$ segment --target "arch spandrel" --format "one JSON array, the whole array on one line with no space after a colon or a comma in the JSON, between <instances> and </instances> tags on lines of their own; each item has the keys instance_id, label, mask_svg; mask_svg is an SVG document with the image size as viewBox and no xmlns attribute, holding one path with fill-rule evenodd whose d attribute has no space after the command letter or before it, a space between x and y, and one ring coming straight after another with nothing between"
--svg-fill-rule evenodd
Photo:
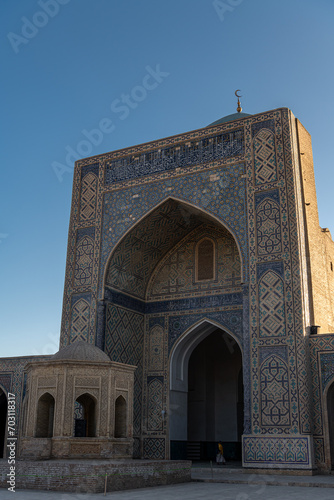
<instances>
[{"instance_id":1,"label":"arch spandrel","mask_svg":"<svg viewBox=\"0 0 334 500\"><path fill-rule=\"evenodd\" d=\"M1 384L0 385L0 396L3 392L6 397L7 400L8 396L8 393L4 386Z\"/></svg>"}]
</instances>

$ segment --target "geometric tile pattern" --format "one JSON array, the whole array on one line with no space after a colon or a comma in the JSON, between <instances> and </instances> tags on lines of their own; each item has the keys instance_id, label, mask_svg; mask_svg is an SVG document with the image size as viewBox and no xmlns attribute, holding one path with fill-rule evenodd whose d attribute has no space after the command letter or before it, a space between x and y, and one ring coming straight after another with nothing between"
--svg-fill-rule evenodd
<instances>
[{"instance_id":1,"label":"geometric tile pattern","mask_svg":"<svg viewBox=\"0 0 334 500\"><path fill-rule=\"evenodd\" d=\"M306 466L310 466L310 457L309 442L307 437L289 437L281 438L260 436L262 437L246 437L243 441L243 460L245 464L253 465L266 463L280 466L289 465L293 467L293 465Z\"/></svg>"},{"instance_id":2,"label":"geometric tile pattern","mask_svg":"<svg viewBox=\"0 0 334 500\"><path fill-rule=\"evenodd\" d=\"M273 115L271 112L269 115L269 119L262 120L256 120L252 121L250 128L251 136L254 138L259 131L263 129L269 130L273 132L275 135L275 119L273 119Z\"/></svg>"},{"instance_id":3,"label":"geometric tile pattern","mask_svg":"<svg viewBox=\"0 0 334 500\"><path fill-rule=\"evenodd\" d=\"M94 243L93 239L88 236L84 236L77 244L75 264L74 285L77 286L90 285L92 278L93 265L94 247Z\"/></svg>"},{"instance_id":4,"label":"geometric tile pattern","mask_svg":"<svg viewBox=\"0 0 334 500\"><path fill-rule=\"evenodd\" d=\"M256 135L253 141L254 153L255 172L256 184L272 182L277 180L276 156L275 153L275 141L274 134L269 129L261 129Z\"/></svg>"},{"instance_id":5,"label":"geometric tile pattern","mask_svg":"<svg viewBox=\"0 0 334 500\"><path fill-rule=\"evenodd\" d=\"M321 375L322 385L322 390L325 391L327 384L334 376L334 354L333 352L331 353L321 353L320 356Z\"/></svg>"},{"instance_id":6,"label":"geometric tile pattern","mask_svg":"<svg viewBox=\"0 0 334 500\"><path fill-rule=\"evenodd\" d=\"M156 265L170 249L190 231L202 222L192 214L182 210L178 203L173 200L167 202L154 211L141 223L129 233L126 237L118 246L109 263L107 274L106 283L114 288L118 289L144 299L147 284L153 270Z\"/></svg>"},{"instance_id":7,"label":"geometric tile pattern","mask_svg":"<svg viewBox=\"0 0 334 500\"><path fill-rule=\"evenodd\" d=\"M149 431L162 431L163 429L162 411L163 407L163 384L161 380L155 378L148 383L148 420L147 427Z\"/></svg>"},{"instance_id":8,"label":"geometric tile pattern","mask_svg":"<svg viewBox=\"0 0 334 500\"><path fill-rule=\"evenodd\" d=\"M107 309L106 324L105 351L109 356L111 360L136 366L134 381L134 432L136 438L140 434L141 422L141 408L142 386L143 354L144 326L144 315L110 304L108 304Z\"/></svg>"},{"instance_id":9,"label":"geometric tile pattern","mask_svg":"<svg viewBox=\"0 0 334 500\"><path fill-rule=\"evenodd\" d=\"M78 340L82 340L88 342L89 325L90 315L90 304L85 301L85 300L81 299L72 306L71 320L71 324L70 343L74 342Z\"/></svg>"},{"instance_id":10,"label":"geometric tile pattern","mask_svg":"<svg viewBox=\"0 0 334 500\"><path fill-rule=\"evenodd\" d=\"M164 332L163 328L159 325L155 325L149 332L149 343L150 347L149 352L149 371L162 371L164 367L164 359L163 354L164 356L163 340Z\"/></svg>"},{"instance_id":11,"label":"geometric tile pattern","mask_svg":"<svg viewBox=\"0 0 334 500\"><path fill-rule=\"evenodd\" d=\"M259 362L261 366L263 362L263 361L272 355L278 356L286 363L288 363L288 346L284 345L281 346L279 345L275 346L263 346L259 347L260 352L259 353Z\"/></svg>"},{"instance_id":12,"label":"geometric tile pattern","mask_svg":"<svg viewBox=\"0 0 334 500\"><path fill-rule=\"evenodd\" d=\"M284 285L282 280L274 271L268 270L262 277L259 283L259 327L260 337L280 337L285 336L285 308Z\"/></svg>"},{"instance_id":13,"label":"geometric tile pattern","mask_svg":"<svg viewBox=\"0 0 334 500\"><path fill-rule=\"evenodd\" d=\"M143 443L143 453L144 457L142 458L157 459L164 459L165 457L165 439L163 438L144 438Z\"/></svg>"},{"instance_id":14,"label":"geometric tile pattern","mask_svg":"<svg viewBox=\"0 0 334 500\"><path fill-rule=\"evenodd\" d=\"M257 207L256 215L258 250L258 255L263 255L281 252L281 233L280 212L279 205L272 200L267 198Z\"/></svg>"},{"instance_id":15,"label":"geometric tile pattern","mask_svg":"<svg viewBox=\"0 0 334 500\"><path fill-rule=\"evenodd\" d=\"M313 442L314 440L314 449L315 461L316 465L321 464L323 465L325 462L325 452L324 439L321 437L314 437Z\"/></svg>"},{"instance_id":16,"label":"geometric tile pattern","mask_svg":"<svg viewBox=\"0 0 334 500\"><path fill-rule=\"evenodd\" d=\"M80 219L83 221L87 221L91 220L95 218L96 206L97 184L97 176L89 172L82 180L81 187L80 214Z\"/></svg>"},{"instance_id":17,"label":"geometric tile pattern","mask_svg":"<svg viewBox=\"0 0 334 500\"><path fill-rule=\"evenodd\" d=\"M261 397L261 413L262 425L265 426L290 425L290 412L289 389L289 379L287 366L278 356L271 356L265 360L261 366L260 371Z\"/></svg>"}]
</instances>

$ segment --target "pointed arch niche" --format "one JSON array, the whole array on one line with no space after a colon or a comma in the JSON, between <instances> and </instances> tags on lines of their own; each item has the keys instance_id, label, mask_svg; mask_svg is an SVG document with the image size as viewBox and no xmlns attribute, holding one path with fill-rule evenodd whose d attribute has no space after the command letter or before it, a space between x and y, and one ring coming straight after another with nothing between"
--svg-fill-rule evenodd
<instances>
[{"instance_id":1,"label":"pointed arch niche","mask_svg":"<svg viewBox=\"0 0 334 500\"><path fill-rule=\"evenodd\" d=\"M191 234L202 228L202 234L195 240L193 261L200 258L201 263L208 259L215 267L215 260L219 252L215 238L211 236L213 229L221 233L225 239L225 247L226 255L233 248L233 256L237 256L238 265L233 260L234 270L239 276L239 283L243 281L243 260L238 240L231 230L213 215L206 212L202 209L173 198L169 198L152 210L135 224L120 240L111 253L105 268L104 277L104 295L107 300L110 295L109 290L119 291L141 300L146 300L149 286L164 258L181 244ZM196 273L193 269L193 280L196 281ZM210 231L205 231L208 227Z\"/></svg>"},{"instance_id":2,"label":"pointed arch niche","mask_svg":"<svg viewBox=\"0 0 334 500\"><path fill-rule=\"evenodd\" d=\"M217 252L216 245L215 241L211 238L205 237L199 241L196 245L195 250L195 282L203 281L214 280L216 276L216 256Z\"/></svg>"},{"instance_id":3,"label":"pointed arch niche","mask_svg":"<svg viewBox=\"0 0 334 500\"><path fill-rule=\"evenodd\" d=\"M55 401L53 396L49 393L44 393L39 399L37 405L37 409L36 428L35 437L40 438L52 438L53 434L54 413L55 407Z\"/></svg>"}]
</instances>

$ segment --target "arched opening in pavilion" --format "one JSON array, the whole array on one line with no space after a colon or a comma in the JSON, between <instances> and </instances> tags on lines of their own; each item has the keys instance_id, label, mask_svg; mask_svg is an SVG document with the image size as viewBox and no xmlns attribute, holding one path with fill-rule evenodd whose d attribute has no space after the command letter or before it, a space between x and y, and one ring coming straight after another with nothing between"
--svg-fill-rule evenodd
<instances>
[{"instance_id":1,"label":"arched opening in pavilion","mask_svg":"<svg viewBox=\"0 0 334 500\"><path fill-rule=\"evenodd\" d=\"M74 437L96 437L96 403L94 398L88 393L84 393L76 399L74 413Z\"/></svg>"}]
</instances>

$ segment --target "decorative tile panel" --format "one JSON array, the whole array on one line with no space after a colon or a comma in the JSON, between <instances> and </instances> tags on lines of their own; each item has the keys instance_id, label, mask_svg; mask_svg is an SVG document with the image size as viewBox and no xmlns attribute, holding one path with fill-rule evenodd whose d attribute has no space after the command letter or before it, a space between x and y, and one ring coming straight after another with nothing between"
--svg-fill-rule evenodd
<instances>
[{"instance_id":1,"label":"decorative tile panel","mask_svg":"<svg viewBox=\"0 0 334 500\"><path fill-rule=\"evenodd\" d=\"M144 457L142 458L151 459L164 459L165 457L165 439L163 438L144 438L143 443L144 453Z\"/></svg>"},{"instance_id":2,"label":"decorative tile panel","mask_svg":"<svg viewBox=\"0 0 334 500\"><path fill-rule=\"evenodd\" d=\"M201 164L233 156L242 155L244 147L243 129L239 129L232 132L216 135L202 139L181 143L165 148L153 150L142 154L127 156L123 158L107 162L105 182L107 186L114 183L156 173L194 165Z\"/></svg>"},{"instance_id":3,"label":"decorative tile panel","mask_svg":"<svg viewBox=\"0 0 334 500\"><path fill-rule=\"evenodd\" d=\"M276 154L275 151L275 138L274 133L270 130L265 128L261 128L254 138L253 141L256 185L257 184L272 182L277 180Z\"/></svg>"},{"instance_id":4,"label":"decorative tile panel","mask_svg":"<svg viewBox=\"0 0 334 500\"><path fill-rule=\"evenodd\" d=\"M74 282L74 286L81 287L92 283L93 264L94 252L94 239L90 236L90 232L87 230L79 231L77 235L76 255L75 259Z\"/></svg>"},{"instance_id":5,"label":"decorative tile panel","mask_svg":"<svg viewBox=\"0 0 334 500\"><path fill-rule=\"evenodd\" d=\"M164 368L164 342L163 344L164 336L164 332L163 328L159 325L155 324L149 333L149 371L162 371Z\"/></svg>"},{"instance_id":6,"label":"decorative tile panel","mask_svg":"<svg viewBox=\"0 0 334 500\"><path fill-rule=\"evenodd\" d=\"M107 309L106 324L105 351L109 356L111 360L132 365L137 366L134 377L134 431L135 437L140 434L141 426L141 408L143 364L143 348L144 326L144 316L139 313L116 306L108 303Z\"/></svg>"},{"instance_id":7,"label":"decorative tile panel","mask_svg":"<svg viewBox=\"0 0 334 500\"><path fill-rule=\"evenodd\" d=\"M284 437L248 436L243 438L243 465L247 467L254 467L258 466L270 468L275 466L281 468L309 468L312 466L309 436L305 437Z\"/></svg>"},{"instance_id":8,"label":"decorative tile panel","mask_svg":"<svg viewBox=\"0 0 334 500\"><path fill-rule=\"evenodd\" d=\"M88 342L89 325L90 315L90 304L84 300L80 299L72 306L71 321L71 326L70 343L74 342L78 340L82 340Z\"/></svg>"},{"instance_id":9,"label":"decorative tile panel","mask_svg":"<svg viewBox=\"0 0 334 500\"><path fill-rule=\"evenodd\" d=\"M80 221L89 221L94 220L96 211L96 207L97 187L98 179L93 173L89 173L82 179L81 186L80 214Z\"/></svg>"},{"instance_id":10,"label":"decorative tile panel","mask_svg":"<svg viewBox=\"0 0 334 500\"><path fill-rule=\"evenodd\" d=\"M148 420L147 427L148 431L163 431L163 417L162 413L163 407L163 381L159 378L149 378L148 381Z\"/></svg>"},{"instance_id":11,"label":"decorative tile panel","mask_svg":"<svg viewBox=\"0 0 334 500\"><path fill-rule=\"evenodd\" d=\"M258 255L265 255L279 253L282 251L281 240L281 232L280 209L279 202L275 201L272 196L268 196L264 197L262 192L261 195L255 195L256 216L256 220L257 242L258 246L257 251ZM261 201L257 203L260 199Z\"/></svg>"},{"instance_id":12,"label":"decorative tile panel","mask_svg":"<svg viewBox=\"0 0 334 500\"><path fill-rule=\"evenodd\" d=\"M280 337L285 336L285 308L284 285L282 279L274 271L269 270L262 277L259 283L259 329L260 337Z\"/></svg>"},{"instance_id":13,"label":"decorative tile panel","mask_svg":"<svg viewBox=\"0 0 334 500\"><path fill-rule=\"evenodd\" d=\"M274 355L272 355L263 362L260 369L261 410L262 424L264 426L290 425L290 412L289 389L289 376L287 367L282 359Z\"/></svg>"}]
</instances>

